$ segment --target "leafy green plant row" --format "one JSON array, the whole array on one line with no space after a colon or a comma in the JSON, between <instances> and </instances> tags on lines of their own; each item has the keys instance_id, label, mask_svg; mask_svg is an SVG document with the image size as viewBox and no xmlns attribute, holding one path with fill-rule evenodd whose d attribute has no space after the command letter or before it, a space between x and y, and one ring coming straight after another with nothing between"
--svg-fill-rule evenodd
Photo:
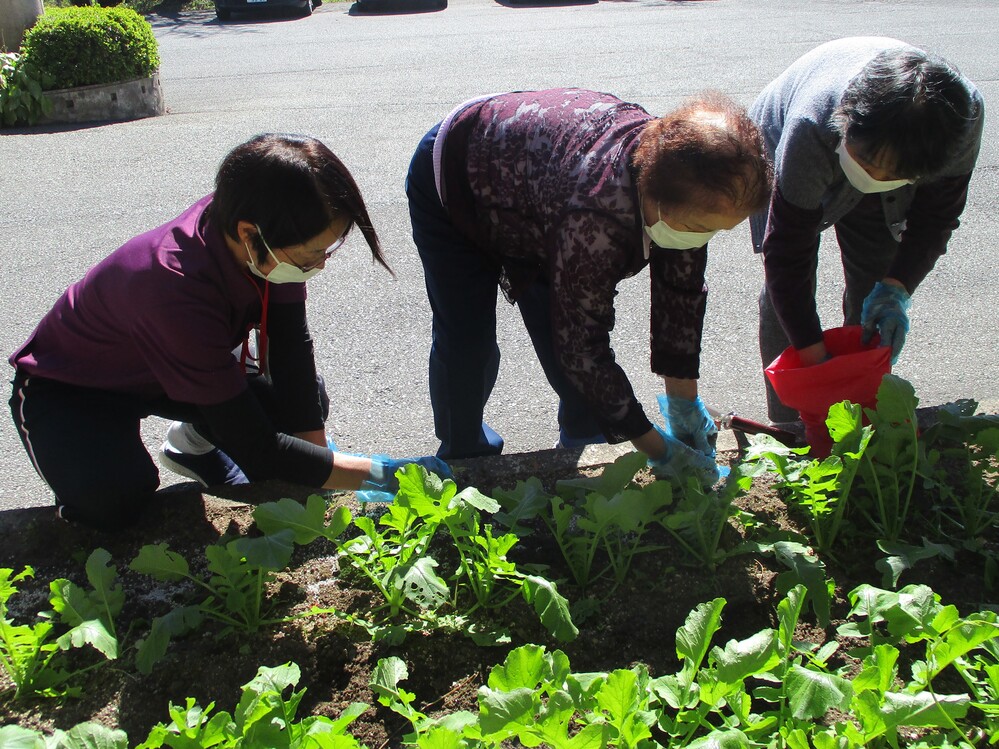
<instances>
[{"instance_id":1,"label":"leafy green plant row","mask_svg":"<svg viewBox=\"0 0 999 749\"><path fill-rule=\"evenodd\" d=\"M794 635L803 605L803 589L795 586L777 608L778 627L718 647L710 643L720 627L725 600L720 598L697 607L676 634L676 652L683 665L677 673L652 679L643 665L606 673L572 673L566 654L529 644L511 652L503 665L495 667L478 695L479 711L432 718L413 709L414 696L398 686L406 676L405 665L396 658L381 662L372 685L381 702L409 720L413 728L405 743L421 747L499 747L513 740L525 746L572 747L719 747L786 746L795 749L845 749L868 746L965 747L999 740L999 625L993 612L960 617L953 606L943 606L930 589L918 585L895 593L863 586L850 593L853 621L845 633L863 640L850 654L839 654L836 641L820 646L797 641ZM936 687L944 673L959 676L966 690L952 693ZM906 673L901 666L901 647L916 651L916 659ZM832 665L838 656L844 665Z\"/></svg>"},{"instance_id":2,"label":"leafy green plant row","mask_svg":"<svg viewBox=\"0 0 999 749\"><path fill-rule=\"evenodd\" d=\"M518 541L516 534L495 534L492 525L484 521L482 513L495 513L501 508L497 502L471 487L459 493L453 480L442 480L413 463L398 472L400 490L377 522L368 516L353 518L345 507L336 509L328 525L325 519L325 502L318 496L310 497L304 506L290 499L259 506L254 514L258 527L270 537L289 533L295 543L305 545L323 537L334 544L341 558L381 595L383 602L363 616L332 612L366 628L374 637L399 643L407 632L428 627L446 626L464 631L482 645L510 641L506 626L494 619L518 596L533 608L548 634L562 641L570 641L578 635L566 602L554 583L541 576L520 571L507 555ZM340 536L351 522L359 533L345 539Z\"/></svg>"},{"instance_id":3,"label":"leafy green plant row","mask_svg":"<svg viewBox=\"0 0 999 749\"><path fill-rule=\"evenodd\" d=\"M183 706L169 705L170 722L154 726L147 737L136 749L198 749L352 749L362 746L347 730L350 724L369 707L362 703L353 703L334 720L320 715L297 719L297 710L306 690L294 690L301 676L297 665L290 663L275 668L261 667L254 678L242 687L241 699L233 712L214 711L214 702L202 707L189 697ZM50 736L15 725L0 727L0 749L129 749L128 737L125 732L95 723L82 723L67 731L58 731Z\"/></svg>"},{"instance_id":4,"label":"leafy green plant row","mask_svg":"<svg viewBox=\"0 0 999 749\"><path fill-rule=\"evenodd\" d=\"M70 668L67 652L73 649L91 647L106 659L113 660L119 656L119 642L114 623L125 601L121 586L116 583L116 569L108 564L110 556L105 550L99 549L92 553L86 563L86 574L92 588L85 589L66 579L58 579L51 582L49 600L52 609L41 614L38 621L31 625L17 624L9 617L8 602L18 590L17 584L34 575L30 566L15 575L11 569L0 569L0 664L15 684L15 696L20 697L32 694L47 696L76 696L80 690L74 684L82 674L102 664L100 660L81 668Z\"/></svg>"},{"instance_id":5,"label":"leafy green plant row","mask_svg":"<svg viewBox=\"0 0 999 749\"><path fill-rule=\"evenodd\" d=\"M513 490L497 489L494 493L503 510L494 517L521 537L534 533L536 524L541 522L561 552L576 584L585 591L600 580L610 577L612 584L609 594L624 582L635 559L641 555L662 550L664 546L648 543L648 532L654 528L664 528L692 562L713 569L730 554L722 545L722 533L732 519L746 527L753 524L752 516L734 505L733 501L751 486L752 478L734 471L718 492L706 488L693 476L686 482L657 481L641 486L635 480L636 474L646 466L646 457L640 453L629 453L620 457L597 477L562 481L558 482L555 497L546 493L537 478L519 482Z\"/></svg>"},{"instance_id":6,"label":"leafy green plant row","mask_svg":"<svg viewBox=\"0 0 999 749\"><path fill-rule=\"evenodd\" d=\"M755 474L772 471L779 475L778 487L786 490L789 503L805 512L816 548L831 555L860 536L875 539L888 554L881 566L885 574L884 584L896 585L901 572L920 558L940 554L953 557L955 546L983 556L990 581L995 578L996 562L983 537L994 530L999 520L999 478L996 461L999 450L999 416L974 416L978 404L967 399L939 408L936 423L921 433L915 412L918 402L911 384L896 376L886 375L879 389L876 410L845 402L831 406L827 423L834 445L830 456L820 461L801 456L808 450L787 448L766 436L754 437L745 462L756 467Z\"/></svg>"},{"instance_id":7,"label":"leafy green plant row","mask_svg":"<svg viewBox=\"0 0 999 749\"><path fill-rule=\"evenodd\" d=\"M471 749L517 745L576 749L682 747L789 747L793 749L851 749L855 747L971 747L999 742L999 621L992 611L963 617L925 586L910 586L896 593L864 585L851 592L850 620L840 631L858 644L849 653L840 653L836 641L819 646L794 638L804 603L804 589L796 585L777 606L776 626L721 646L711 644L721 627L725 599L719 598L696 607L676 634L675 649L681 664L678 672L653 678L643 664L608 672L574 673L565 653L529 644L513 649L478 691L478 709L431 717L415 707L416 696L400 685L409 677L405 663L396 656L379 660L370 685L379 702L403 717L413 728L402 744L427 749ZM368 706L353 704L336 720L320 717L295 718L304 690L294 692L300 674L293 663L274 669L262 668L247 686L233 715L187 701L184 707L170 706L171 723L156 725L138 749L357 747L359 743L345 730ZM0 729L0 748L45 747L127 749L125 734L87 723L48 739L30 730L10 726Z\"/></svg>"},{"instance_id":8,"label":"leafy green plant row","mask_svg":"<svg viewBox=\"0 0 999 749\"><path fill-rule=\"evenodd\" d=\"M327 502L315 494L304 505L289 499L257 506L253 514L263 535L206 546L203 574L165 544L145 545L128 567L164 582L182 583L196 591L186 602L153 619L144 635L130 644L138 671L148 675L173 639L189 633L209 619L229 630L252 632L290 619L278 612L268 595L276 574L289 566L295 544L306 545L322 538L333 544L345 568L353 570L383 596L383 603L362 614L315 609L301 616L328 613L365 629L371 637L399 644L410 631L442 626L466 632L482 645L510 642L508 626L501 619L510 601L520 596L535 612L550 636L569 642L578 634L566 602L553 583L540 575L522 573L506 555L518 540L514 534L494 535L481 513L497 511L500 506L471 487L458 494L453 480L442 481L414 463L399 474L400 491L377 523L367 515L353 518L345 507L336 508L327 522ZM91 645L109 660L117 659L120 646L115 623L125 598L109 553L98 548L87 561L86 572L93 589L85 590L65 579L51 583L51 612L44 613L36 624L16 624L9 618L7 602L31 571L0 570L0 663L14 681L17 698L32 694L50 696L73 695L80 689L72 683L83 673L66 670L65 650ZM436 561L442 549L449 558ZM99 660L83 670L102 665ZM56 624L66 631L57 635Z\"/></svg>"}]
</instances>

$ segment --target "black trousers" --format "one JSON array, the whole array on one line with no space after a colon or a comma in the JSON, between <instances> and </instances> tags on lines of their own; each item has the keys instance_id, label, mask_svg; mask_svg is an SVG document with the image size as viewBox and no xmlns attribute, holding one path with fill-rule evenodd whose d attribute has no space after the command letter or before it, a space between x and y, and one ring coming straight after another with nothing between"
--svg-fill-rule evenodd
<instances>
[{"instance_id":1,"label":"black trousers","mask_svg":"<svg viewBox=\"0 0 999 749\"><path fill-rule=\"evenodd\" d=\"M196 405L171 400L165 397L151 399L123 393L76 386L40 377L28 376L18 370L12 383L11 414L20 439L37 473L53 491L61 516L66 519L109 530L124 527L135 522L159 487L159 473L141 438L140 421L150 416L198 424L203 416ZM247 379L252 391L276 425L280 424L270 384L262 377L252 377ZM325 417L328 412L328 399L321 377L320 389Z\"/></svg>"}]
</instances>

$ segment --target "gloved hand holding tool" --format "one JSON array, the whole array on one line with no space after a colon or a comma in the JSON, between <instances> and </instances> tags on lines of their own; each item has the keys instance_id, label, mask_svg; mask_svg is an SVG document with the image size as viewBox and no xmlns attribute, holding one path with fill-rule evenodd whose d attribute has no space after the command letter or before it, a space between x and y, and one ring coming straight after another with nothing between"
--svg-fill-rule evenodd
<instances>
[{"instance_id":1,"label":"gloved hand holding tool","mask_svg":"<svg viewBox=\"0 0 999 749\"><path fill-rule=\"evenodd\" d=\"M660 410L666 420L666 429L669 434L686 445L712 458L716 454L715 441L718 430L714 420L699 397L691 399L668 395L659 395Z\"/></svg>"},{"instance_id":2,"label":"gloved hand holding tool","mask_svg":"<svg viewBox=\"0 0 999 749\"><path fill-rule=\"evenodd\" d=\"M665 429L654 424L656 430L665 441L666 454L658 460L649 459L648 464L654 475L660 478L667 478L685 482L688 476L695 475L704 487L712 486L723 476L727 476L729 471L715 463L713 439L717 432L717 428L699 398L695 401L687 401L679 406L677 413L684 413L674 421L670 415L670 402L675 399L662 394L658 398L659 407L667 425ZM678 432L706 447L707 452L692 447L678 437ZM708 423L703 422L702 411Z\"/></svg>"},{"instance_id":3,"label":"gloved hand holding tool","mask_svg":"<svg viewBox=\"0 0 999 749\"><path fill-rule=\"evenodd\" d=\"M895 364L904 344L905 338L910 326L908 312L911 307L911 297L901 285L878 282L863 303L861 315L861 324L864 330L862 340L864 344L869 343L875 331L880 332L881 346L890 346L892 353L891 363Z\"/></svg>"},{"instance_id":4,"label":"gloved hand holding tool","mask_svg":"<svg viewBox=\"0 0 999 749\"><path fill-rule=\"evenodd\" d=\"M399 489L399 482L396 474L398 470L411 463L415 463L442 478L453 478L453 473L448 465L442 460L435 456L427 456L416 458L394 459L384 455L372 455L371 460L371 469L368 478L364 480L355 495L359 502L391 502Z\"/></svg>"},{"instance_id":5,"label":"gloved hand holding tool","mask_svg":"<svg viewBox=\"0 0 999 749\"><path fill-rule=\"evenodd\" d=\"M710 406L706 408L719 429L727 429L744 434L767 434L788 447L801 447L803 443L799 436L787 430L740 416L733 411L723 414Z\"/></svg>"}]
</instances>

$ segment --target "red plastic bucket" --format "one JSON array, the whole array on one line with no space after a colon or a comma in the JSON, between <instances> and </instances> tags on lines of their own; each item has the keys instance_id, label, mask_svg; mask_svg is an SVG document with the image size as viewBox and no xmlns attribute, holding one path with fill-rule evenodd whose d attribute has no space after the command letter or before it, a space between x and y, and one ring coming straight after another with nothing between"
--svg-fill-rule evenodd
<instances>
[{"instance_id":1,"label":"red plastic bucket","mask_svg":"<svg viewBox=\"0 0 999 749\"><path fill-rule=\"evenodd\" d=\"M847 400L871 409L876 406L877 391L885 374L891 371L891 347L879 345L879 338L876 334L868 345L862 344L862 326L850 326L827 330L823 334L825 346L832 358L820 364L803 367L797 349L789 347L776 358L764 371L782 404L798 410L806 429L806 437L814 456L824 457L829 455L832 444L825 422L830 405Z\"/></svg>"}]
</instances>

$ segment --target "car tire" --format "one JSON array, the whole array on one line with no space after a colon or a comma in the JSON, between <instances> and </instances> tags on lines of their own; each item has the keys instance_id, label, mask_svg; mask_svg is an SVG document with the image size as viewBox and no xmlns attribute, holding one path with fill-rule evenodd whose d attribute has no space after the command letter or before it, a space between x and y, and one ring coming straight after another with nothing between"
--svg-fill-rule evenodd
<instances>
[{"instance_id":1,"label":"car tire","mask_svg":"<svg viewBox=\"0 0 999 749\"><path fill-rule=\"evenodd\" d=\"M301 17L307 17L313 15L314 5L313 0L305 0L305 3L301 9L300 13Z\"/></svg>"},{"instance_id":2,"label":"car tire","mask_svg":"<svg viewBox=\"0 0 999 749\"><path fill-rule=\"evenodd\" d=\"M232 16L232 12L231 10L218 7L215 8L216 15L218 20L222 21L226 21L230 20Z\"/></svg>"}]
</instances>

